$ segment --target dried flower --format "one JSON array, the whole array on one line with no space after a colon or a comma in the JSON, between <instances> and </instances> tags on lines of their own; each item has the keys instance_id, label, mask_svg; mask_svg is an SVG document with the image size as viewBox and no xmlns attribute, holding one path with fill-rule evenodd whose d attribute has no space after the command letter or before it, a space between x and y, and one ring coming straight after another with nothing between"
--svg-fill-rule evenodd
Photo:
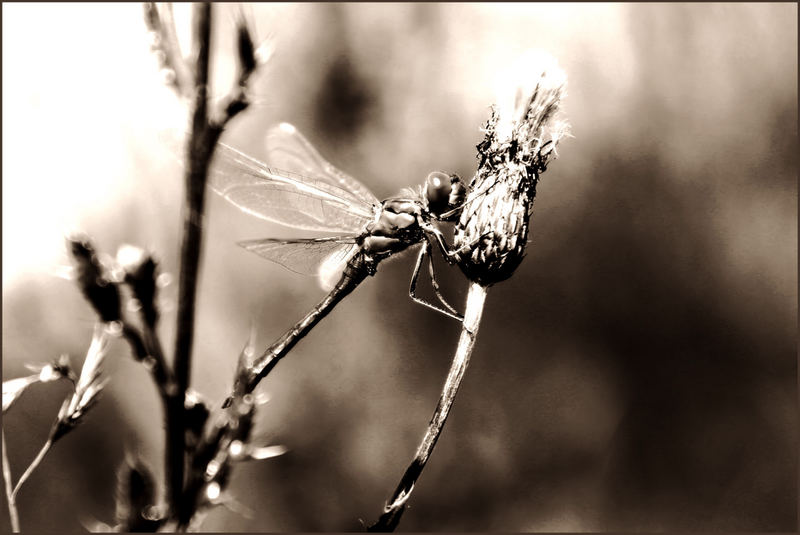
<instances>
[{"instance_id":1,"label":"dried flower","mask_svg":"<svg viewBox=\"0 0 800 535\"><path fill-rule=\"evenodd\" d=\"M51 431L51 440L54 442L79 424L87 411L93 406L106 383L101 377L102 365L108 349L108 333L104 326L98 324L95 328L91 343L73 394L65 400L59 411L57 419Z\"/></svg>"},{"instance_id":2,"label":"dried flower","mask_svg":"<svg viewBox=\"0 0 800 535\"><path fill-rule=\"evenodd\" d=\"M94 334L80 376L75 383L74 393L66 398L59 411L58 416L51 429L49 437L37 455L19 479L9 497L9 502L13 502L19 490L39 465L56 441L78 425L88 410L96 401L98 395L105 384L99 380L102 364L107 350L109 331L107 324L96 324ZM60 357L53 369L43 373L46 378L56 377L60 370L72 379L72 373L64 357ZM4 386L4 410L6 405L5 384ZM41 371L37 377L43 376Z\"/></svg>"},{"instance_id":3,"label":"dried flower","mask_svg":"<svg viewBox=\"0 0 800 535\"><path fill-rule=\"evenodd\" d=\"M78 379L72 368L67 354L62 354L46 365L36 364L26 364L26 368L32 371L39 373L39 380L42 382L47 382L63 378L67 378L74 382Z\"/></svg>"},{"instance_id":4,"label":"dried flower","mask_svg":"<svg viewBox=\"0 0 800 535\"><path fill-rule=\"evenodd\" d=\"M460 257L459 266L472 281L487 286L509 278L523 258L527 241L529 221L538 182L555 150L556 145L566 132L566 124L554 121L565 89L565 75L553 58L540 53L530 53L524 56L512 72L514 80L500 97L485 128L485 138L478 146L479 167L471 185L472 195L463 211L455 232L455 244L457 248L468 246L470 251Z\"/></svg>"}]
</instances>

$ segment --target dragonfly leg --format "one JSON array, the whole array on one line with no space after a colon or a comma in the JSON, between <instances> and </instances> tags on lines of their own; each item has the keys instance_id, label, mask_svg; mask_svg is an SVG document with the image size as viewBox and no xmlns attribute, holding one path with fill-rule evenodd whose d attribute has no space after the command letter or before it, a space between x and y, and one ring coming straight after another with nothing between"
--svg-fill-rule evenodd
<instances>
[{"instance_id":1,"label":"dragonfly leg","mask_svg":"<svg viewBox=\"0 0 800 535\"><path fill-rule=\"evenodd\" d=\"M463 321L463 317L442 298L438 289L438 283L434 283L434 287L438 297L449 310L444 309L417 296L416 293L416 286L421 268L427 254L431 264L431 271L432 269L431 245L428 240L425 240L418 256L412 277L409 290L409 295L413 301L423 305L439 312L458 321Z\"/></svg>"},{"instance_id":2,"label":"dragonfly leg","mask_svg":"<svg viewBox=\"0 0 800 535\"><path fill-rule=\"evenodd\" d=\"M435 271L435 268L432 255L429 248L428 253L429 273L432 286L437 297L442 305L455 315L457 315L463 319L463 318L446 300L442 294L439 286Z\"/></svg>"},{"instance_id":3,"label":"dragonfly leg","mask_svg":"<svg viewBox=\"0 0 800 535\"><path fill-rule=\"evenodd\" d=\"M443 235L439 230L429 223L425 223L420 225L429 237L432 236L436 239L436 242L440 249L446 261L451 264L455 264L459 259L459 251L453 251L451 247L447 243ZM428 248L427 242L424 248Z\"/></svg>"},{"instance_id":4,"label":"dragonfly leg","mask_svg":"<svg viewBox=\"0 0 800 535\"><path fill-rule=\"evenodd\" d=\"M471 250L482 240L487 237L491 236L494 233L490 231L479 237L472 242L463 246L456 250L447 244L442 233L431 224L421 225L422 229L430 236L435 237L437 243L446 261L451 264L455 264L460 260L461 256Z\"/></svg>"}]
</instances>

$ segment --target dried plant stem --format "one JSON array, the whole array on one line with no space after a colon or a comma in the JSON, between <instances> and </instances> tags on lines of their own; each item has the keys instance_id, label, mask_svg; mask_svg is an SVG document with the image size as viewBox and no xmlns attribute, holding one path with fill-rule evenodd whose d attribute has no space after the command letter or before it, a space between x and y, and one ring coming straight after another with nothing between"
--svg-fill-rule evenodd
<instances>
[{"instance_id":1,"label":"dried plant stem","mask_svg":"<svg viewBox=\"0 0 800 535\"><path fill-rule=\"evenodd\" d=\"M369 527L369 531L382 532L393 531L398 524L418 478L421 474L431 454L440 435L468 365L474 345L483 311L487 288L477 283L471 283L469 290L465 315L457 348L437 406L414 459L408 467L384 512L376 523Z\"/></svg>"},{"instance_id":2,"label":"dried plant stem","mask_svg":"<svg viewBox=\"0 0 800 535\"><path fill-rule=\"evenodd\" d=\"M154 330L149 326L145 326L145 331L142 336L137 329L127 322L123 322L123 328L122 335L129 343L135 355L136 360L143 361L150 359L150 363L146 367L150 372L162 398L166 399L169 395L170 391L174 389L170 375L170 370L163 355L160 343Z\"/></svg>"},{"instance_id":3,"label":"dried plant stem","mask_svg":"<svg viewBox=\"0 0 800 535\"><path fill-rule=\"evenodd\" d=\"M14 501L18 492L22 486L42 461L50 449L53 443L53 440L51 436L46 442L35 458L22 475L15 486L12 492L12 498Z\"/></svg>"},{"instance_id":4,"label":"dried plant stem","mask_svg":"<svg viewBox=\"0 0 800 535\"><path fill-rule=\"evenodd\" d=\"M188 146L188 164L185 176L185 203L183 209L183 234L181 252L176 336L174 359L174 375L176 390L167 403L167 453L168 493L173 507L180 512L184 478L185 446L183 413L185 393L189 385L191 356L194 329L195 305L201 245L205 187L209 156L216 140L208 144L207 92L210 46L211 6L208 2L193 5L193 35L195 63L194 68L195 79L191 134Z\"/></svg>"},{"instance_id":5,"label":"dried plant stem","mask_svg":"<svg viewBox=\"0 0 800 535\"><path fill-rule=\"evenodd\" d=\"M15 497L12 490L12 477L9 460L8 460L6 443L5 439L4 430L0 430L0 434L2 437L2 467L4 479L5 489L8 505L10 521L13 533L20 533L19 519L16 504Z\"/></svg>"},{"instance_id":6,"label":"dried plant stem","mask_svg":"<svg viewBox=\"0 0 800 535\"><path fill-rule=\"evenodd\" d=\"M211 4L206 3L193 5L194 23L194 40L196 44L195 85L194 111L192 118L192 126L188 149L188 165L185 175L185 201L183 213L183 238L182 242L177 320L177 334L174 365L177 384L181 390L185 390L189 382L192 343L193 339L196 290L202 234L203 213L209 148L205 146L207 119L207 91L209 56Z\"/></svg>"},{"instance_id":7,"label":"dried plant stem","mask_svg":"<svg viewBox=\"0 0 800 535\"><path fill-rule=\"evenodd\" d=\"M171 475L170 494L180 522L188 520L193 512L191 503L181 503L185 466L184 403L191 376L191 358L195 319L195 308L201 249L206 185L209 166L216 144L226 125L234 116L247 108L248 102L244 89L248 79L254 68L246 69L240 65L240 90L235 93L220 119L211 121L208 108L208 90L212 10L211 3L198 3L193 6L193 28L194 88L191 131L187 146L187 165L185 175L185 203L183 209L183 237L182 241L175 350L173 371L176 392L170 398L168 404L168 464Z\"/></svg>"}]
</instances>

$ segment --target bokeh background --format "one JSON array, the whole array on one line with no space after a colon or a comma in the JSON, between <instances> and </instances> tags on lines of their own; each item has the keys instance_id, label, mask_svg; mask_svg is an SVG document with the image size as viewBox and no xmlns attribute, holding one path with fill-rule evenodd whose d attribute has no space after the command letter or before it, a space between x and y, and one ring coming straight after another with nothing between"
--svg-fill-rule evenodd
<instances>
[{"instance_id":1,"label":"bokeh background","mask_svg":"<svg viewBox=\"0 0 800 535\"><path fill-rule=\"evenodd\" d=\"M260 36L270 39L275 54L254 82L254 106L234 121L224 139L258 155L264 130L276 121L292 121L332 162L386 198L438 168L472 177L476 150L501 71L529 47L556 55L569 78L564 114L573 127L538 189L527 258L511 279L491 289L473 359L448 424L399 528L405 531L793 531L797 529L797 8L795 4L512 4L281 4L250 7ZM163 139L183 125L185 106L162 84L137 5L3 5L3 380L27 374L24 363L44 362L65 351L80 363L90 340L94 315L73 284L56 276L67 262L62 235L70 229L84 230L109 255L126 242L155 250L166 273L177 273L181 191L180 169ZM406 295L414 254L387 263L306 338L259 388L272 398L257 417L263 440L291 448L285 457L238 467L230 490L251 513L250 518L219 508L201 526L210 531L350 531L376 519L411 457L436 402L457 339L458 324L413 303ZM58 444L18 496L23 530L78 530L97 519L112 522L117 468L128 452L139 452L160 475L163 437L160 403L148 376L118 341L108 361L109 387L84 424ZM192 385L216 404L225 395L251 324L265 347L323 296L316 284L235 247L234 240L302 233L255 220L210 196L198 303ZM67 388L65 383L32 386L3 420L15 480L44 441ZM223 95L235 66L232 44L233 6L216 6L214 93ZM167 348L173 347L176 283L162 292L162 335ZM466 283L458 270L442 268L440 274L449 296L462 304ZM9 525L4 504L0 524Z\"/></svg>"}]
</instances>

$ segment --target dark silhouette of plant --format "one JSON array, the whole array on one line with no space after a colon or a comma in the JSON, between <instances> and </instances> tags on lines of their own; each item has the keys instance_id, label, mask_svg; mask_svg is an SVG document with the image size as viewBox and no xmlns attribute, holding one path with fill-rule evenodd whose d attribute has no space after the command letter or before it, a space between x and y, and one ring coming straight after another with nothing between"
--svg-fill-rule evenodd
<instances>
[{"instance_id":1,"label":"dark silhouette of plant","mask_svg":"<svg viewBox=\"0 0 800 535\"><path fill-rule=\"evenodd\" d=\"M250 459L263 459L282 454L284 448L251 444L252 420L259 402L251 394L235 397L232 409L213 415L204 401L189 388L196 293L202 236L207 171L218 140L230 120L248 107L248 82L261 63L251 22L241 10L235 19L238 68L235 88L225 97L219 110L209 108L208 89L212 6L207 3L192 6L192 50L186 56L179 46L171 5L144 5L145 22L151 36L151 48L158 58L167 84L190 105L191 123L185 146L184 198L176 340L173 358L169 363L157 333L159 314L156 301L159 285L158 262L152 253L131 245L120 246L115 260L102 261L88 236L68 236L66 244L74 262L74 280L99 317L81 373L75 374L66 355L38 369L38 374L3 382L3 411L8 411L29 385L67 377L73 384L73 391L63 402L45 445L14 486L3 437L3 471L13 532L20 530L15 498L23 484L56 442L76 427L95 403L107 380L102 374L110 338L121 337L129 342L133 357L149 371L162 400L166 428L164 506L158 506L157 486L147 466L139 459L127 459L118 474L116 531L155 531L159 529L184 529L196 522L209 507L231 500L225 493L233 463ZM121 304L130 300L139 320L128 317Z\"/></svg>"}]
</instances>

